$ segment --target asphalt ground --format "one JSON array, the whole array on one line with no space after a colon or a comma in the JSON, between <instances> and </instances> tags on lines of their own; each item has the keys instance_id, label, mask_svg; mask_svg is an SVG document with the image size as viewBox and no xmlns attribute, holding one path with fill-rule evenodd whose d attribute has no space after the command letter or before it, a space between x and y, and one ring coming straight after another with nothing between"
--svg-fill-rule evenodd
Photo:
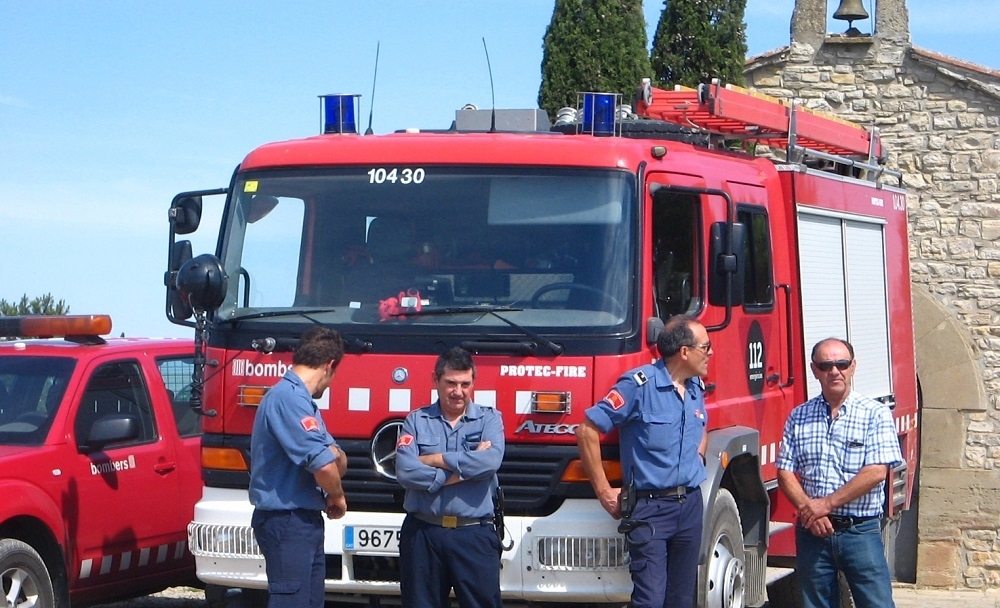
<instances>
[{"instance_id":1,"label":"asphalt ground","mask_svg":"<svg viewBox=\"0 0 1000 608\"><path fill-rule=\"evenodd\" d=\"M921 588L913 585L895 584L893 595L896 608L1000 608L1000 589L981 591L964 589L960 590L946 590L934 588ZM166 590L162 593L126 601L102 605L94 608L205 608L204 593L198 589L179 587Z\"/></svg>"}]
</instances>

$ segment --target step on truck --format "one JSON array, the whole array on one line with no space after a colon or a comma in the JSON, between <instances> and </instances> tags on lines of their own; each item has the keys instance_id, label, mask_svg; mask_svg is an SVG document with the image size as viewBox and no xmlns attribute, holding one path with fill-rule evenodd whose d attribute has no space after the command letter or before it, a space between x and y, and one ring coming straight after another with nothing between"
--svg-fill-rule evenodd
<instances>
[{"instance_id":1,"label":"step on truck","mask_svg":"<svg viewBox=\"0 0 1000 608\"><path fill-rule=\"evenodd\" d=\"M344 484L350 507L346 518L326 522L326 589L330 597L382 600L398 595L398 531L403 518L403 489L395 479L394 448L402 420L410 411L433 401L432 370L436 355L457 344L473 352L479 369L473 400L500 411L506 428L506 455L498 476L505 493L507 547L502 554L502 596L532 602L625 602L631 591L628 546L594 496L580 462L574 434L586 408L602 397L623 371L656 359L655 340L671 315L692 314L708 329L716 356L705 384L709 419L708 479L703 486L705 522L699 567L699 606L763 605L769 579L788 572L794 558L793 509L777 489L775 462L788 412L820 390L807 365L811 345L829 336L852 341L860 361L854 387L892 409L906 463L889 474L889 530L909 505L917 456L918 412L908 263L906 198L901 175L884 167L886 152L876 131L716 82L691 89L660 90L643 81L633 107L621 106L621 95L586 93L552 125L542 110L458 110L451 128L359 135L356 96L323 96L323 132L312 137L262 145L242 159L227 188L180 193L170 205L166 313L169 320L195 329L198 408L203 415L202 463L205 488L188 532L200 579L211 585L243 589L245 604L259 603L266 585L264 565L249 524L252 510L247 493L251 425L261 397L289 367L298 335L317 322L341 332L348 350L330 389L318 402L330 429L350 458ZM192 257L192 241L208 197L225 198L216 251ZM602 447L608 477L622 481L614 440Z\"/></svg>"}]
</instances>

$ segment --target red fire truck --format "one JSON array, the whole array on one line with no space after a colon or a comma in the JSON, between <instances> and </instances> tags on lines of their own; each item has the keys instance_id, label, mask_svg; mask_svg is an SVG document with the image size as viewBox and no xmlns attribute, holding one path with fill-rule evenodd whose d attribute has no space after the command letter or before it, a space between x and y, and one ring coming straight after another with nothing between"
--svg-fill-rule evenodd
<instances>
[{"instance_id":1,"label":"red fire truck","mask_svg":"<svg viewBox=\"0 0 1000 608\"><path fill-rule=\"evenodd\" d=\"M398 594L397 546L403 491L394 476L394 448L402 419L413 409L433 401L432 367L437 354L456 344L475 352L478 370L473 399L503 414L507 450L499 476L506 495L506 535L512 544L502 553L502 591L505 598L547 602L623 602L630 594L627 546L593 495L580 463L574 434L586 408L602 397L623 371L654 360L656 338L670 315L693 314L708 328L716 354L706 384L710 431L699 596L701 606L758 606L766 600L765 584L794 554L792 509L777 490L775 465L784 421L791 409L819 390L806 365L810 346L829 335L852 340L859 362L855 389L893 408L906 465L891 473L888 511L894 518L908 506L917 454L917 402L907 249L906 197L899 173L887 171L878 132L716 83L694 89L660 90L643 83L633 114L616 95L581 94L580 107L563 112L553 127L543 112L462 109L450 129L358 136L354 96L326 96L323 134L260 146L241 162L228 188L181 193L171 204L167 317L196 329L196 368L204 368L202 469L206 487L188 534L199 577L208 584L244 588L245 603L255 604L266 584L263 562L252 535L247 488L251 423L261 396L288 368L298 335L314 322L336 328L345 337L347 354L320 406L332 432L349 455L347 517L326 523L327 590L330 595L387 596ZM178 238L198 229L204 196L226 195L216 252L192 258L192 242ZM615 442L607 440L603 458L611 478L622 480ZM764 146L787 160L776 162L757 154Z\"/></svg>"},{"instance_id":2,"label":"red fire truck","mask_svg":"<svg viewBox=\"0 0 1000 608\"><path fill-rule=\"evenodd\" d=\"M199 461L200 418L189 407L193 360L190 339L101 338L112 330L111 318L106 315L0 317L0 607L68 608L152 593L171 586L196 584L194 559L187 549L186 528L201 492ZM33 335L52 339L24 339Z\"/></svg>"}]
</instances>

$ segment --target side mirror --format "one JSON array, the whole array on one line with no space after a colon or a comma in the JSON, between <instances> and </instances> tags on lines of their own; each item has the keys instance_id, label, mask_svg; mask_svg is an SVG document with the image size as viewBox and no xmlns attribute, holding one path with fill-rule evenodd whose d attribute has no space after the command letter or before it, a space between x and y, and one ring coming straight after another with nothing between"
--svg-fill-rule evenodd
<instances>
[{"instance_id":1,"label":"side mirror","mask_svg":"<svg viewBox=\"0 0 1000 608\"><path fill-rule=\"evenodd\" d=\"M138 439L140 432L139 423L134 415L122 414L112 414L101 418L94 422L86 438L86 444L79 446L80 453L88 453L102 450L107 445Z\"/></svg>"},{"instance_id":2,"label":"side mirror","mask_svg":"<svg viewBox=\"0 0 1000 608\"><path fill-rule=\"evenodd\" d=\"M730 230L725 222L717 222L712 224L710 232L709 257L709 303L718 306L741 306L744 300L745 262L744 257L747 250L745 225L741 223L733 223Z\"/></svg>"},{"instance_id":3,"label":"side mirror","mask_svg":"<svg viewBox=\"0 0 1000 608\"><path fill-rule=\"evenodd\" d=\"M166 312L168 319L173 322L182 321L190 318L193 314L193 310L181 295L176 284L178 272L183 265L192 259L192 246L190 241L185 240L176 242L171 246L169 265L164 280L167 291Z\"/></svg>"},{"instance_id":4,"label":"side mirror","mask_svg":"<svg viewBox=\"0 0 1000 608\"><path fill-rule=\"evenodd\" d=\"M180 235L189 234L197 230L200 223L202 212L202 197L179 194L173 200L169 212L169 219L173 233Z\"/></svg>"},{"instance_id":5,"label":"side mirror","mask_svg":"<svg viewBox=\"0 0 1000 608\"><path fill-rule=\"evenodd\" d=\"M646 328L646 343L651 346L657 344L658 338L665 326L663 320L658 317L651 317L647 319Z\"/></svg>"}]
</instances>

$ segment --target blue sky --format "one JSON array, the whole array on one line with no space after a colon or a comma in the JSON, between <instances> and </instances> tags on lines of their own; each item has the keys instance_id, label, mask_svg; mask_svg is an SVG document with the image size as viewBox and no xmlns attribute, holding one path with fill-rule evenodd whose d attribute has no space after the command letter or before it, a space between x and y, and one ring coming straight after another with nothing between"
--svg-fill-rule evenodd
<instances>
[{"instance_id":1,"label":"blue sky","mask_svg":"<svg viewBox=\"0 0 1000 608\"><path fill-rule=\"evenodd\" d=\"M319 93L361 93L362 124L368 121L376 45L381 43L373 126L377 134L407 127L445 128L464 103L490 106L490 86L482 39L489 45L497 107L536 107L543 36L551 16L551 0L330 1L194 0L116 2L89 0L0 0L0 297L9 301L48 293L67 302L73 313L111 313L116 335L187 336L192 332L165 321L163 276L167 245L166 210L173 195L181 191L226 186L235 167L251 148L269 141L312 135L319 131ZM912 41L919 46L1000 70L1000 51L993 39L1000 26L996 0L908 0ZM793 0L748 0L746 21L751 56L788 44ZM664 3L646 0L645 10L651 38ZM196 253L212 250L213 241L195 241ZM847 29L835 21L830 31ZM838 1L829 0L831 14Z\"/></svg>"}]
</instances>

